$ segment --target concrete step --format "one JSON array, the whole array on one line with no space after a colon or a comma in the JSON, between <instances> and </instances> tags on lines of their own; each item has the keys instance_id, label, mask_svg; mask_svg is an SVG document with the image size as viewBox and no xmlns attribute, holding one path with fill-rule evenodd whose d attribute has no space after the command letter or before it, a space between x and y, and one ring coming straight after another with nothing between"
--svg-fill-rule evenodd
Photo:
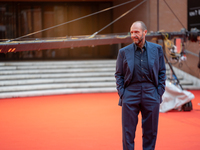
<instances>
[{"instance_id":1,"label":"concrete step","mask_svg":"<svg viewBox=\"0 0 200 150\"><path fill-rule=\"evenodd\" d=\"M37 70L39 69L31 70L11 70L13 71L7 70L9 71L4 70L0 71L0 75L9 75L13 74L11 75L16 74L36 74L41 73L39 74L43 73L41 74L46 73L74 73L89 72L114 72L115 70L115 68L111 67L113 68L104 68L102 65L102 68L85 68L69 69L47 69Z\"/></svg>"},{"instance_id":2,"label":"concrete step","mask_svg":"<svg viewBox=\"0 0 200 150\"><path fill-rule=\"evenodd\" d=\"M180 84L183 85L193 85L193 82L185 80L180 80Z\"/></svg>"},{"instance_id":3,"label":"concrete step","mask_svg":"<svg viewBox=\"0 0 200 150\"><path fill-rule=\"evenodd\" d=\"M179 75L177 75L177 77L179 80L183 80L184 79L183 76ZM167 79L171 79L171 75L167 75Z\"/></svg>"},{"instance_id":4,"label":"concrete step","mask_svg":"<svg viewBox=\"0 0 200 150\"><path fill-rule=\"evenodd\" d=\"M58 89L75 88L86 88L97 87L95 88L100 87L115 87L115 82L111 81L113 82L97 82L81 83L57 83L51 84L53 83L47 84L42 84L26 85L22 85L6 86L1 86L0 89L1 92L0 93L5 92L23 91L39 90L52 89Z\"/></svg>"},{"instance_id":5,"label":"concrete step","mask_svg":"<svg viewBox=\"0 0 200 150\"><path fill-rule=\"evenodd\" d=\"M84 77L80 78L76 77L66 78L60 78L44 79L45 78L39 79L31 79L25 80L27 79L16 80L12 80L12 82L9 80L5 80L0 82L0 87L3 86L20 85L24 85L28 84L26 85L40 84L44 84L61 83L78 83L85 82L83 83L96 82L115 82L115 80L114 76L112 77Z\"/></svg>"},{"instance_id":6,"label":"concrete step","mask_svg":"<svg viewBox=\"0 0 200 150\"><path fill-rule=\"evenodd\" d=\"M182 85L182 88L185 90L200 90L200 86L190 85Z\"/></svg>"},{"instance_id":7,"label":"concrete step","mask_svg":"<svg viewBox=\"0 0 200 150\"><path fill-rule=\"evenodd\" d=\"M113 76L107 77L89 77L76 77L60 78L47 78L35 79L31 79L29 78L28 80L24 79L12 80L13 81L8 80L4 80L0 82L0 86L4 86L17 85L24 85L28 84L29 85L38 84L42 84L59 83L76 83L87 82L85 83L92 82L115 82L114 74ZM180 84L185 85L193 85L193 82L184 80L180 80Z\"/></svg>"},{"instance_id":8,"label":"concrete step","mask_svg":"<svg viewBox=\"0 0 200 150\"><path fill-rule=\"evenodd\" d=\"M113 77L114 75L114 71L112 72L91 72L87 73L89 72L75 73L64 73L48 74L49 73L45 74L23 74L17 75L19 74L12 75L14 74L4 75L0 75L0 83L2 79L3 80L12 80L29 79L42 79L40 78L44 79L61 78L69 78L76 77L74 78L89 77Z\"/></svg>"},{"instance_id":9,"label":"concrete step","mask_svg":"<svg viewBox=\"0 0 200 150\"><path fill-rule=\"evenodd\" d=\"M24 66L25 65L36 65L40 64L41 66L41 64L45 65L49 65L50 63L50 65L65 64L73 64L71 65L78 64L103 64L116 63L116 60L108 60L104 59L106 60L82 60L78 61L80 60L76 61L77 60L73 61L67 60L68 61L62 60L64 61L20 61L22 62L16 61L4 62L0 62L0 66L9 66L13 65L15 66L16 64Z\"/></svg>"},{"instance_id":10,"label":"concrete step","mask_svg":"<svg viewBox=\"0 0 200 150\"><path fill-rule=\"evenodd\" d=\"M42 64L44 65L29 65L31 66L24 65L26 66L19 65L18 67L17 63L14 67L14 65L12 66L0 66L0 70L30 70L35 69L33 70L38 69L36 70L45 69L68 69L83 68L102 68L102 65L103 65L104 68L111 68L109 67L115 68L115 64L86 64L87 65L83 64L77 64L73 65L69 64L64 65L66 64L50 65L51 64L46 65Z\"/></svg>"},{"instance_id":11,"label":"concrete step","mask_svg":"<svg viewBox=\"0 0 200 150\"><path fill-rule=\"evenodd\" d=\"M0 93L0 99L5 98L24 97L37 96L54 95L67 94L84 93L98 93L96 92L100 93L105 92L103 93L108 92L117 92L116 88L114 87L93 87L91 88L78 88L62 89L58 89L42 90L37 90L27 91L11 92L6 92Z\"/></svg>"}]
</instances>

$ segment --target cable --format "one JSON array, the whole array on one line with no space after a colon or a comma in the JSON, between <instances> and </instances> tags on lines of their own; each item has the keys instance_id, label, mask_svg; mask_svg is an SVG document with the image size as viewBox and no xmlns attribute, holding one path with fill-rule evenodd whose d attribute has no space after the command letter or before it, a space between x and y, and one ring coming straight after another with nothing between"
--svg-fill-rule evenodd
<instances>
[{"instance_id":1,"label":"cable","mask_svg":"<svg viewBox=\"0 0 200 150\"><path fill-rule=\"evenodd\" d=\"M117 21L126 15L139 6L145 2L147 0L145 0L143 1L137 5L126 12L110 23L101 29L90 36L89 38L93 38L93 37L103 30Z\"/></svg>"},{"instance_id":2,"label":"cable","mask_svg":"<svg viewBox=\"0 0 200 150\"><path fill-rule=\"evenodd\" d=\"M195 53L189 51L185 49L183 50L187 53L185 54L190 54L199 58L199 55Z\"/></svg>"},{"instance_id":3,"label":"cable","mask_svg":"<svg viewBox=\"0 0 200 150\"><path fill-rule=\"evenodd\" d=\"M168 34L166 35L162 32L160 33L163 35L164 39L163 39L165 46L165 50L166 48L169 50L166 50L167 55L173 58L177 58L176 57L175 55L171 55L173 54L168 51L173 48L173 44L172 43L168 38L169 35Z\"/></svg>"},{"instance_id":4,"label":"cable","mask_svg":"<svg viewBox=\"0 0 200 150\"><path fill-rule=\"evenodd\" d=\"M165 0L164 1L173 14L182 26L182 27L186 29L185 27L178 18L171 8Z\"/></svg>"},{"instance_id":5,"label":"cable","mask_svg":"<svg viewBox=\"0 0 200 150\"><path fill-rule=\"evenodd\" d=\"M20 39L26 37L36 34L41 32L55 28L69 23L82 19L84 19L84 18L92 16L103 12L107 11L111 9L116 8L118 7L132 2L136 0L131 0L127 2L125 2L123 3L118 5L107 8L91 14L77 18L73 20L68 21L54 26L41 30L27 34L23 36L21 36L17 38L8 40L7 42L9 42Z\"/></svg>"}]
</instances>

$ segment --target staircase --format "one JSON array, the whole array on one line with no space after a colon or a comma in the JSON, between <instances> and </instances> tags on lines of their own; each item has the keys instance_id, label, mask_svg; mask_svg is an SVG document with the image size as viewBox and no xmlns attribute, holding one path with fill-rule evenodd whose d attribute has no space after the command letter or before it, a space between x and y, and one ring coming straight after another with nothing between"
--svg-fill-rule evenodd
<instances>
[{"instance_id":1,"label":"staircase","mask_svg":"<svg viewBox=\"0 0 200 150\"><path fill-rule=\"evenodd\" d=\"M98 61L94 61L64 61L26 62L8 62L0 63L0 98L22 97L33 96L51 95L62 94L78 93L97 92L116 92L114 75L115 69L115 60L108 60Z\"/></svg>"},{"instance_id":2,"label":"staircase","mask_svg":"<svg viewBox=\"0 0 200 150\"><path fill-rule=\"evenodd\" d=\"M0 62L0 98L26 97L31 96L54 95L62 94L81 93L104 92L116 92L116 87L114 75L115 71L115 64L116 60L96 60L94 61L51 61L13 62ZM186 80L182 76L178 74L180 81L184 88L188 86L189 88L193 87L193 82ZM167 75L170 76L170 71L171 70L167 69Z\"/></svg>"}]
</instances>

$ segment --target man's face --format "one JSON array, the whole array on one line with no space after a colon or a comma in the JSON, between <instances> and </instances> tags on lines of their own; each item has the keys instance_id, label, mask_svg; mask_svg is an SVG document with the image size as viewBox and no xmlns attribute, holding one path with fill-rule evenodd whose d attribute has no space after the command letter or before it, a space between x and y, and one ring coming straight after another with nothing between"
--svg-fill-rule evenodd
<instances>
[{"instance_id":1,"label":"man's face","mask_svg":"<svg viewBox=\"0 0 200 150\"><path fill-rule=\"evenodd\" d=\"M145 39L145 35L147 34L147 30L145 30L143 31L140 23L134 23L131 27L130 29L131 37L133 41L136 45L141 45L139 44L144 43Z\"/></svg>"}]
</instances>

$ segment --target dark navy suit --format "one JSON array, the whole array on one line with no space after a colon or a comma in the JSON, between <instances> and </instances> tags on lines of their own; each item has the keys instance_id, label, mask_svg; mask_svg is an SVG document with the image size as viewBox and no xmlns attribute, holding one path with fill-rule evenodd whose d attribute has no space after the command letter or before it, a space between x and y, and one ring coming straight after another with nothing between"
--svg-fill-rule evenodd
<instances>
[{"instance_id":1,"label":"dark navy suit","mask_svg":"<svg viewBox=\"0 0 200 150\"><path fill-rule=\"evenodd\" d=\"M135 131L138 121L138 115L141 110L142 117L143 139L143 150L154 150L156 141L159 111L159 106L162 101L162 96L165 90L165 83L166 77L165 72L166 74L165 64L162 47L160 45L146 41L146 55L147 53L146 67L148 70L148 79L141 82L139 80L137 83L138 74L138 70L135 70L134 65L135 67L135 55L136 45L133 43L119 50L118 56L116 64L116 71L115 75L117 88L120 99L119 100L119 105L122 106L122 120L123 142L123 150L134 150L134 145Z\"/></svg>"}]
</instances>

